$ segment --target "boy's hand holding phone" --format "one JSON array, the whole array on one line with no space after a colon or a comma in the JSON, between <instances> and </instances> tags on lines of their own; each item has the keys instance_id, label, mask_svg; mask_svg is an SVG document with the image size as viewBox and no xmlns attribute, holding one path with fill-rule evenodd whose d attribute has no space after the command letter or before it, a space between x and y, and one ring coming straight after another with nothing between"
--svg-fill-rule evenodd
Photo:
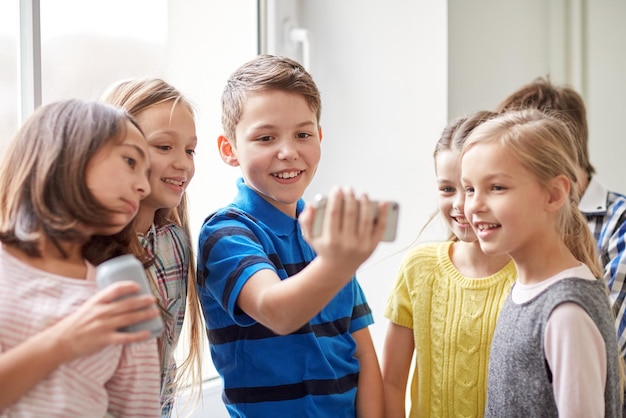
<instances>
[{"instance_id":1,"label":"boy's hand holding phone","mask_svg":"<svg viewBox=\"0 0 626 418\"><path fill-rule=\"evenodd\" d=\"M305 239L312 245L319 257L326 257L332 260L336 260L354 270L369 257L381 240L394 241L396 233L399 207L397 202L376 202L370 201L366 194L358 199L351 189L342 189L336 188L326 197L318 199L301 214L300 221Z\"/></svg>"},{"instance_id":2,"label":"boy's hand holding phone","mask_svg":"<svg viewBox=\"0 0 626 418\"><path fill-rule=\"evenodd\" d=\"M399 203L391 201L387 202L369 201L369 210L372 214L376 224L378 221L379 208L383 203L388 205L386 225L381 241L389 242L394 241L396 237L398 216L399 212ZM326 211L327 201L327 197L319 197L313 204L315 208L315 213L312 228L312 235L316 237L321 235Z\"/></svg>"}]
</instances>

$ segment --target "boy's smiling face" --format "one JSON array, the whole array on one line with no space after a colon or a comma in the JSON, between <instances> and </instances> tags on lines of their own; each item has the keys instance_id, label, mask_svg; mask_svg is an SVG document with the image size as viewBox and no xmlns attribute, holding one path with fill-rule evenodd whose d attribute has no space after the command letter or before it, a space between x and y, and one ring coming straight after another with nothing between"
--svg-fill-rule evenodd
<instances>
[{"instance_id":1,"label":"boy's smiling face","mask_svg":"<svg viewBox=\"0 0 626 418\"><path fill-rule=\"evenodd\" d=\"M251 93L247 97L241 118L236 128L236 141L230 141L222 135L218 140L219 149L223 160L229 165L240 166L246 184L257 192L266 200L286 214L295 217L296 204L312 180L320 160L322 132L317 120L315 111L311 110L303 97L298 94L276 90L269 90Z\"/></svg>"}]
</instances>

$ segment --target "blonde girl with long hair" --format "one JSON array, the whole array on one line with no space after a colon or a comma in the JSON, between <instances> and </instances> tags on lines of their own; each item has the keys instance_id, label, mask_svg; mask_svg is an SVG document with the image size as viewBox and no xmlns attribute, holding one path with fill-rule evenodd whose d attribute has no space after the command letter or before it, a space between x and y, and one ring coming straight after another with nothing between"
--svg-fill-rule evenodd
<instances>
[{"instance_id":1,"label":"blonde girl with long hair","mask_svg":"<svg viewBox=\"0 0 626 418\"><path fill-rule=\"evenodd\" d=\"M197 141L193 106L182 93L164 80L157 78L145 78L118 82L109 88L103 97L104 101L126 109L137 121L148 141L151 166L150 181L152 192L140 205L136 223L136 231L143 251L148 274L165 323L165 329L158 342L161 359L162 383L162 417L171 417L174 399L179 388L188 384L194 394L198 395L201 384L201 344L202 322L197 293L195 259L190 237L186 190L195 172L194 155ZM189 350L181 365L177 366L175 350L182 332L184 319L186 320L189 343Z\"/></svg>"},{"instance_id":2,"label":"blonde girl with long hair","mask_svg":"<svg viewBox=\"0 0 626 418\"><path fill-rule=\"evenodd\" d=\"M465 211L485 254L507 254L514 260L518 277L500 313L492 341L489 359L486 417L622 417L622 385L620 360L606 282L602 278L594 240L583 216L577 207L575 142L570 129L563 120L537 110L509 112L485 122L474 130L463 147L461 165L462 183L466 193Z\"/></svg>"}]
</instances>

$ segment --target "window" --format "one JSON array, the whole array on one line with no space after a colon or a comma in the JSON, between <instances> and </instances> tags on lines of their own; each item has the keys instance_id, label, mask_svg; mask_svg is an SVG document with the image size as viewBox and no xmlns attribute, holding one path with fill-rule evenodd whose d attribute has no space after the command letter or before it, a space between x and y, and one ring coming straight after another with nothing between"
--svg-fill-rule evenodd
<instances>
[{"instance_id":1,"label":"window","mask_svg":"<svg viewBox=\"0 0 626 418\"><path fill-rule=\"evenodd\" d=\"M0 150L11 139L17 130L18 120L18 44L19 22L19 3L16 1L4 1L0 3L0 66L1 70L0 85L0 118Z\"/></svg>"},{"instance_id":2,"label":"window","mask_svg":"<svg viewBox=\"0 0 626 418\"><path fill-rule=\"evenodd\" d=\"M78 0L41 1L42 103L70 97L97 98L108 85L120 79L146 75L156 75L167 77L167 55L163 53L168 48L168 0L115 0L86 2Z\"/></svg>"},{"instance_id":3,"label":"window","mask_svg":"<svg viewBox=\"0 0 626 418\"><path fill-rule=\"evenodd\" d=\"M196 241L200 225L205 216L231 198L237 171L228 169L215 152L215 141L221 130L220 113L220 96L227 77L236 67L257 54L257 0L230 2L207 2L200 0L175 1L171 0L55 0L54 2L34 1L32 7L40 7L41 57L41 98L43 104L67 98L97 99L109 85L120 79L149 76L162 77L182 91L197 108L196 122L199 141L196 155L197 161L196 174L188 190L191 209L192 242ZM18 66L19 0L0 2L0 59L7 72L0 80L0 133L5 143L15 134L18 122ZM217 377L210 358L209 348L204 348L204 379ZM206 183L215 184L214 178L229 179L233 181L224 181L214 187L209 197L206 192ZM185 340L179 345L185 350Z\"/></svg>"}]
</instances>

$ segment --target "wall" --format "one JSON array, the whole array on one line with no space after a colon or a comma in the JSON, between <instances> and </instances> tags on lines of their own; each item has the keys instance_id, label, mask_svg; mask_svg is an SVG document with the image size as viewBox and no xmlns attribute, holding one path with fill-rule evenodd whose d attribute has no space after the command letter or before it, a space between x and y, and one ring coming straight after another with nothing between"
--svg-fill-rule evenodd
<instances>
[{"instance_id":1,"label":"wall","mask_svg":"<svg viewBox=\"0 0 626 418\"><path fill-rule=\"evenodd\" d=\"M450 119L474 111L493 108L510 92L537 77L550 73L550 13L549 2L542 0L508 1L493 0L448 0L448 35L449 73L448 106Z\"/></svg>"},{"instance_id":2,"label":"wall","mask_svg":"<svg viewBox=\"0 0 626 418\"><path fill-rule=\"evenodd\" d=\"M311 72L321 90L323 106L321 123L324 131L322 146L322 160L315 179L306 197L311 198L317 193L324 193L335 185L349 185L375 199L393 199L401 203L398 241L392 243L383 243L358 273L359 278L375 316L376 324L370 329L380 354L387 323L383 316L384 306L404 249L414 241L419 231L435 208L432 150L447 116L447 15L445 2L390 0L383 2L372 0L300 0L299 23L311 32Z\"/></svg>"},{"instance_id":3,"label":"wall","mask_svg":"<svg viewBox=\"0 0 626 418\"><path fill-rule=\"evenodd\" d=\"M626 2L609 0L593 1L587 1L586 40L587 48L585 62L587 89L585 97L587 105L590 134L590 151L591 159L603 184L613 190L626 194L626 176L624 172L624 157L626 153L626 143L624 129L624 121L626 121L626 107L624 103L626 95L626 27Z\"/></svg>"},{"instance_id":4,"label":"wall","mask_svg":"<svg viewBox=\"0 0 626 418\"><path fill-rule=\"evenodd\" d=\"M187 94L195 103L199 112L196 119L198 140L196 152L196 174L188 190L193 241L197 243L197 234L204 218L212 211L230 202L235 193L235 179L239 176L239 171L223 163L217 151L217 138L221 133L221 117L220 97L228 76L241 64L257 54L256 0L237 1L169 0L169 48L166 52L170 63L167 74L167 80ZM202 387L202 399L189 418L203 417L220 418L229 417L221 399L221 381L217 379L205 382ZM204 346L204 377L216 375L211 361L208 346ZM184 408L188 396L184 392L175 407L183 409L180 416L187 416L189 410ZM181 353L185 350L185 342L181 341Z\"/></svg>"},{"instance_id":5,"label":"wall","mask_svg":"<svg viewBox=\"0 0 626 418\"><path fill-rule=\"evenodd\" d=\"M550 76L552 82L570 84L585 98L588 113L590 158L602 183L613 190L626 193L626 177L623 173L624 137L622 123L626 118L626 107L622 104L626 93L626 28L623 24L626 14L626 2L609 0L535 0L515 1L487 0L449 0L449 115L453 117L470 111L493 108L508 94L538 76Z\"/></svg>"},{"instance_id":6,"label":"wall","mask_svg":"<svg viewBox=\"0 0 626 418\"><path fill-rule=\"evenodd\" d=\"M170 0L169 21L170 31L168 80L188 95L196 104L200 111L197 117L197 133L199 140L196 152L196 174L188 189L192 230L196 235L203 220L211 211L230 202L235 193L235 181L240 171L223 163L217 151L217 137L222 133L220 98L227 78L238 66L255 56L257 52L256 35L256 1L252 0L232 2L207 2L203 0Z\"/></svg>"}]
</instances>

